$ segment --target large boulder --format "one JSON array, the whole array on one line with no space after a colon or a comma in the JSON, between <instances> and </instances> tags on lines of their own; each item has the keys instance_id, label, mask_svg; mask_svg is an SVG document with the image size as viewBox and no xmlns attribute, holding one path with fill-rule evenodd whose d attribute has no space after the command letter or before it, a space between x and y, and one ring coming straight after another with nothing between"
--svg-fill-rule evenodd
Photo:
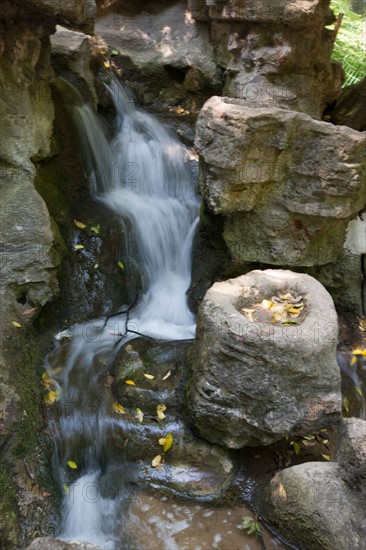
<instances>
[{"instance_id":1,"label":"large boulder","mask_svg":"<svg viewBox=\"0 0 366 550\"><path fill-rule=\"evenodd\" d=\"M271 265L302 266L321 265L336 261L343 244L348 221L362 209L366 200L365 170L366 164L366 135L345 127L337 127L327 123L314 120L309 115L273 108L253 108L243 101L228 98L212 97L204 106L198 118L196 134L196 145L201 161L201 191L210 212L224 216L224 239L234 262L260 262Z\"/></svg>"},{"instance_id":2,"label":"large boulder","mask_svg":"<svg viewBox=\"0 0 366 550\"><path fill-rule=\"evenodd\" d=\"M214 49L210 41L209 31L206 27L195 22L186 8L186 3L181 0L170 2L145 2L129 0L118 4L101 14L96 25L96 31L118 55L114 56L114 62L121 68L124 77L133 88L143 103L181 104L189 96L193 102L202 102L201 94L205 99L214 93L220 93L222 85L222 72L215 62Z\"/></svg>"},{"instance_id":3,"label":"large boulder","mask_svg":"<svg viewBox=\"0 0 366 550\"><path fill-rule=\"evenodd\" d=\"M51 36L52 54L52 64L54 69L57 74L72 84L83 96L86 101L91 103L95 108L98 102L94 82L94 75L90 67L91 59L91 51L88 36L80 32L72 31L57 25L56 32Z\"/></svg>"},{"instance_id":4,"label":"large boulder","mask_svg":"<svg viewBox=\"0 0 366 550\"><path fill-rule=\"evenodd\" d=\"M366 518L364 502L350 488L340 477L337 464L333 463L310 462L288 468L276 474L270 484L270 500L273 507L270 519L302 549L310 550L342 550L350 548L354 550L366 550Z\"/></svg>"},{"instance_id":5,"label":"large boulder","mask_svg":"<svg viewBox=\"0 0 366 550\"><path fill-rule=\"evenodd\" d=\"M338 331L337 315L331 297L321 284L310 276L282 270L251 271L238 278L215 284L208 290L199 310L197 322L196 348L192 362L192 379L189 392L190 409L195 426L201 436L209 441L233 448L271 444L287 434L302 434L311 433L339 418L341 409L340 374L336 359L336 351ZM302 297L304 312L298 323L288 325L263 319L255 313L253 319L244 314L243 309L252 309L263 300L287 293Z\"/></svg>"},{"instance_id":6,"label":"large boulder","mask_svg":"<svg viewBox=\"0 0 366 550\"><path fill-rule=\"evenodd\" d=\"M364 500L366 497L366 421L359 418L344 418L342 422L341 441L337 456L340 472L340 476L354 489L362 492Z\"/></svg>"},{"instance_id":7,"label":"large boulder","mask_svg":"<svg viewBox=\"0 0 366 550\"><path fill-rule=\"evenodd\" d=\"M219 0L191 0L187 3L196 21L205 21L210 27L210 35L215 48L217 63L226 69L225 78L224 95L248 100L259 106L266 107L275 106L297 111L305 112L320 119L325 104L330 100L335 99L341 84L341 70L330 59L336 31L324 28L335 20L329 8L329 1L312 0L308 1L279 0L275 2L268 0L253 1Z\"/></svg>"}]
</instances>

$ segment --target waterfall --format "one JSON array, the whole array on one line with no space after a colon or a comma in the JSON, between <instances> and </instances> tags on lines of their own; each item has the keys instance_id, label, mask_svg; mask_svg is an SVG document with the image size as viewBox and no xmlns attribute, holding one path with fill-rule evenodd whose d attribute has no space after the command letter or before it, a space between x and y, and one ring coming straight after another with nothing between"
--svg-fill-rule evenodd
<instances>
[{"instance_id":1,"label":"waterfall","mask_svg":"<svg viewBox=\"0 0 366 550\"><path fill-rule=\"evenodd\" d=\"M59 388L60 400L56 405L51 427L55 444L54 465L57 478L64 493L62 523L59 535L63 540L86 540L110 549L118 548L118 527L122 520L118 512L121 502L128 497L125 480L134 473L127 472L121 460L117 461L108 447L108 436L119 422L110 415L112 397L102 389L101 377L106 374L120 346L134 336L134 331L158 339L174 340L194 338L195 320L187 305L186 293L190 285L192 240L198 220L199 204L187 164L187 150L152 116L135 107L131 98L118 81L112 80L109 90L115 102L117 114L117 128L113 139L108 141L103 127L94 113L87 105L76 104L73 108L73 115L88 167L91 193L126 223L138 254L138 265L141 271L142 290L140 299L127 318L125 313L106 320L101 319L71 328L56 336L56 347L46 360L47 371ZM126 328L133 332L128 332L122 342L120 336L126 332Z\"/></svg>"}]
</instances>

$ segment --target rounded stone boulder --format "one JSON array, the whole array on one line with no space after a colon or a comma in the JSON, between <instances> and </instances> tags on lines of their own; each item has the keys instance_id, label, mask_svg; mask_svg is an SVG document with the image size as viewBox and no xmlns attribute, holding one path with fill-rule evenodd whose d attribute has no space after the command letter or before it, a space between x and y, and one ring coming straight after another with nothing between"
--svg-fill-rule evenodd
<instances>
[{"instance_id":1,"label":"rounded stone boulder","mask_svg":"<svg viewBox=\"0 0 366 550\"><path fill-rule=\"evenodd\" d=\"M198 312L195 352L192 356L192 377L188 393L189 408L196 430L206 440L233 448L272 444L286 435L307 434L338 422L341 414L341 379L336 357L338 330L337 316L331 296L319 282L309 275L294 273L288 270L256 270L237 278L214 284L207 292Z\"/></svg>"}]
</instances>

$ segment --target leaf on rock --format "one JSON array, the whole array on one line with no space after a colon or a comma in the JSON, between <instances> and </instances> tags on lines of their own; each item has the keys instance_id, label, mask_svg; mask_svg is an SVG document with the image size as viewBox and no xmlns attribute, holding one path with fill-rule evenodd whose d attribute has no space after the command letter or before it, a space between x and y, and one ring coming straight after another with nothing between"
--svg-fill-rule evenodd
<instances>
[{"instance_id":1,"label":"leaf on rock","mask_svg":"<svg viewBox=\"0 0 366 550\"><path fill-rule=\"evenodd\" d=\"M124 263L123 265L122 261L118 261L118 265L123 271L124 267Z\"/></svg>"},{"instance_id":2,"label":"leaf on rock","mask_svg":"<svg viewBox=\"0 0 366 550\"><path fill-rule=\"evenodd\" d=\"M71 469L76 469L78 468L77 464L73 461L68 461L67 464Z\"/></svg>"},{"instance_id":3,"label":"leaf on rock","mask_svg":"<svg viewBox=\"0 0 366 550\"><path fill-rule=\"evenodd\" d=\"M169 370L164 376L162 379L163 381L169 378L171 374L171 370Z\"/></svg>"},{"instance_id":4,"label":"leaf on rock","mask_svg":"<svg viewBox=\"0 0 366 550\"><path fill-rule=\"evenodd\" d=\"M99 235L100 233L100 225L98 224L95 226L90 227L90 231L96 235Z\"/></svg>"},{"instance_id":5,"label":"leaf on rock","mask_svg":"<svg viewBox=\"0 0 366 550\"><path fill-rule=\"evenodd\" d=\"M161 420L162 420L167 416L164 413L165 410L166 412L166 405L162 404L158 404L156 408L158 418Z\"/></svg>"},{"instance_id":6,"label":"leaf on rock","mask_svg":"<svg viewBox=\"0 0 366 550\"><path fill-rule=\"evenodd\" d=\"M301 451L301 447L299 443L298 442L294 442L293 446L294 450L294 451L297 456L300 455Z\"/></svg>"},{"instance_id":7,"label":"leaf on rock","mask_svg":"<svg viewBox=\"0 0 366 550\"><path fill-rule=\"evenodd\" d=\"M160 438L158 442L159 444L159 445L163 446L165 443L165 438Z\"/></svg>"},{"instance_id":8,"label":"leaf on rock","mask_svg":"<svg viewBox=\"0 0 366 550\"><path fill-rule=\"evenodd\" d=\"M344 409L347 414L349 413L349 404L350 406L349 399L346 397L344 397L343 400L343 405Z\"/></svg>"},{"instance_id":9,"label":"leaf on rock","mask_svg":"<svg viewBox=\"0 0 366 550\"><path fill-rule=\"evenodd\" d=\"M69 486L65 483L64 485L63 483L63 489L66 494L67 494L71 491L70 490Z\"/></svg>"},{"instance_id":10,"label":"leaf on rock","mask_svg":"<svg viewBox=\"0 0 366 550\"><path fill-rule=\"evenodd\" d=\"M362 397L364 397L364 395L361 388L359 386L355 386L355 389L358 394Z\"/></svg>"},{"instance_id":11,"label":"leaf on rock","mask_svg":"<svg viewBox=\"0 0 366 550\"><path fill-rule=\"evenodd\" d=\"M17 328L21 328L22 326L19 322L15 321L11 321L12 325Z\"/></svg>"},{"instance_id":12,"label":"leaf on rock","mask_svg":"<svg viewBox=\"0 0 366 550\"><path fill-rule=\"evenodd\" d=\"M74 225L79 228L82 229L86 228L86 224L83 223L75 219L72 221L74 221Z\"/></svg>"},{"instance_id":13,"label":"leaf on rock","mask_svg":"<svg viewBox=\"0 0 366 550\"><path fill-rule=\"evenodd\" d=\"M143 373L146 378L150 380L152 380L156 377L152 375L147 373Z\"/></svg>"},{"instance_id":14,"label":"leaf on rock","mask_svg":"<svg viewBox=\"0 0 366 550\"><path fill-rule=\"evenodd\" d=\"M124 383L128 385L134 386L135 384L135 382L131 380L125 380L125 381Z\"/></svg>"},{"instance_id":15,"label":"leaf on rock","mask_svg":"<svg viewBox=\"0 0 366 550\"><path fill-rule=\"evenodd\" d=\"M160 454L156 456L155 457L152 461L152 467L156 468L161 462L162 457Z\"/></svg>"},{"instance_id":16,"label":"leaf on rock","mask_svg":"<svg viewBox=\"0 0 366 550\"><path fill-rule=\"evenodd\" d=\"M123 406L116 402L113 402L112 405L113 410L117 413L120 414L125 414L125 410Z\"/></svg>"},{"instance_id":17,"label":"leaf on rock","mask_svg":"<svg viewBox=\"0 0 366 550\"><path fill-rule=\"evenodd\" d=\"M50 390L45 397L44 400L47 405L52 405L56 402L55 401L59 400L60 397L58 392L54 390Z\"/></svg>"},{"instance_id":18,"label":"leaf on rock","mask_svg":"<svg viewBox=\"0 0 366 550\"><path fill-rule=\"evenodd\" d=\"M327 461L331 461L331 457L330 455L322 454L320 455Z\"/></svg>"},{"instance_id":19,"label":"leaf on rock","mask_svg":"<svg viewBox=\"0 0 366 550\"><path fill-rule=\"evenodd\" d=\"M85 248L85 246L80 244L76 244L78 245L74 245L74 249L76 250L80 250Z\"/></svg>"},{"instance_id":20,"label":"leaf on rock","mask_svg":"<svg viewBox=\"0 0 366 550\"><path fill-rule=\"evenodd\" d=\"M354 349L356 350L352 350L352 354L355 355L357 355L366 356L366 350L358 349Z\"/></svg>"},{"instance_id":21,"label":"leaf on rock","mask_svg":"<svg viewBox=\"0 0 366 550\"><path fill-rule=\"evenodd\" d=\"M136 414L135 416L139 421L141 423L143 422L144 414L141 410L142 409L138 408L136 410Z\"/></svg>"},{"instance_id":22,"label":"leaf on rock","mask_svg":"<svg viewBox=\"0 0 366 550\"><path fill-rule=\"evenodd\" d=\"M357 363L357 357L354 355L351 360L350 365L353 366Z\"/></svg>"},{"instance_id":23,"label":"leaf on rock","mask_svg":"<svg viewBox=\"0 0 366 550\"><path fill-rule=\"evenodd\" d=\"M94 269L98 269L99 265L97 262L95 265L94 263Z\"/></svg>"},{"instance_id":24,"label":"leaf on rock","mask_svg":"<svg viewBox=\"0 0 366 550\"><path fill-rule=\"evenodd\" d=\"M168 452L171 448L173 444L173 436L171 432L168 432L165 438L165 440L163 448L164 453Z\"/></svg>"}]
</instances>

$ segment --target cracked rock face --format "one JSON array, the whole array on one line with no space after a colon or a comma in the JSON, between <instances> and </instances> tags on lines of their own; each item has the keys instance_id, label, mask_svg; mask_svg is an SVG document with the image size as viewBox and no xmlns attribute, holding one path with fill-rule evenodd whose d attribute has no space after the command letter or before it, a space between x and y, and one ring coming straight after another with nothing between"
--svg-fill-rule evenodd
<instances>
[{"instance_id":1,"label":"cracked rock face","mask_svg":"<svg viewBox=\"0 0 366 550\"><path fill-rule=\"evenodd\" d=\"M201 158L201 192L210 211L214 214L222 214L225 220L223 236L233 260L237 262L261 262L274 265L303 266L322 265L336 260L342 247L348 221L362 209L366 199L365 175L366 171L366 135L346 127L339 127L315 120L305 114L274 108L253 108L243 101L227 98L214 97L206 102L199 116L196 134L196 146Z\"/></svg>"},{"instance_id":2,"label":"cracked rock face","mask_svg":"<svg viewBox=\"0 0 366 550\"><path fill-rule=\"evenodd\" d=\"M340 373L336 359L336 350L338 331L337 317L331 297L321 284L310 276L283 270L251 271L238 278L215 284L208 290L200 307L197 322L196 348L192 363L192 380L189 391L189 406L195 426L201 436L209 441L232 448L272 444L288 434L311 433L319 427L339 420L341 408ZM301 297L304 304L304 318L299 324L287 325L258 320L251 321L242 312L242 308L251 308L262 300L288 293Z\"/></svg>"}]
</instances>

